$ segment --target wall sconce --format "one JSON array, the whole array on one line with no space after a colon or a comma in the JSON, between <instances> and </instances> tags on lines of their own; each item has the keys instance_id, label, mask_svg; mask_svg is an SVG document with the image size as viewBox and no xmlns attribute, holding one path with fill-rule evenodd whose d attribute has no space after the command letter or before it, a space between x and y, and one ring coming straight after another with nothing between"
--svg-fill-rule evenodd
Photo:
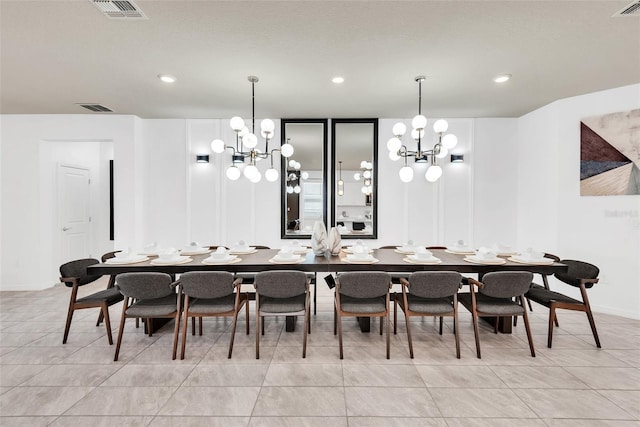
<instances>
[{"instance_id":1,"label":"wall sconce","mask_svg":"<svg viewBox=\"0 0 640 427\"><path fill-rule=\"evenodd\" d=\"M451 154L450 159L451 163L460 163L464 162L464 155L462 154Z\"/></svg>"},{"instance_id":2,"label":"wall sconce","mask_svg":"<svg viewBox=\"0 0 640 427\"><path fill-rule=\"evenodd\" d=\"M209 155L205 154L206 155L196 155L196 163L209 163Z\"/></svg>"}]
</instances>

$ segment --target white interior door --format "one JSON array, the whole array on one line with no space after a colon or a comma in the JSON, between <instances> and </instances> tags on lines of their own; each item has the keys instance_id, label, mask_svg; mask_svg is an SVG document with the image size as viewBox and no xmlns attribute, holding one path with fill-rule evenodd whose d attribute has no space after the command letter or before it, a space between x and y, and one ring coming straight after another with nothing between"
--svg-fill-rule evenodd
<instances>
[{"instance_id":1,"label":"white interior door","mask_svg":"<svg viewBox=\"0 0 640 427\"><path fill-rule=\"evenodd\" d=\"M90 257L91 232L90 221L90 175L88 169L58 165L58 205L61 249L60 254L62 263L72 260Z\"/></svg>"}]
</instances>

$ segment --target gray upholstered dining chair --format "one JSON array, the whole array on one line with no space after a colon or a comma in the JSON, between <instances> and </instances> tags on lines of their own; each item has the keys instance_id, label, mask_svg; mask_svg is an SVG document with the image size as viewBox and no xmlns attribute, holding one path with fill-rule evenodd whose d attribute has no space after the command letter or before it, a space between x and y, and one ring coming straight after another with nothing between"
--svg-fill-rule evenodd
<instances>
[{"instance_id":1,"label":"gray upholstered dining chair","mask_svg":"<svg viewBox=\"0 0 640 427\"><path fill-rule=\"evenodd\" d=\"M108 307L123 300L123 297L118 290L112 287L78 298L79 288L95 281L101 277L101 275L87 275L87 267L100 263L97 259L89 258L71 261L61 265L59 269L61 274L60 281L68 287L72 287L63 337L63 345L67 342L70 328L74 312L79 309L94 308L101 308L96 327L104 320L109 344L113 344Z\"/></svg>"},{"instance_id":2,"label":"gray upholstered dining chair","mask_svg":"<svg viewBox=\"0 0 640 427\"><path fill-rule=\"evenodd\" d=\"M552 347L553 330L555 321L557 326L556 310L559 309L582 311L586 313L597 348L601 348L601 346L586 290L598 282L599 268L592 264L581 261L573 260L560 260L559 262L568 266L567 272L559 273L555 273L555 277L563 283L579 288L581 293L582 301L577 299L549 289L548 284L544 287L531 285L525 296L528 299L549 308L548 347Z\"/></svg>"},{"instance_id":3,"label":"gray upholstered dining chair","mask_svg":"<svg viewBox=\"0 0 640 427\"><path fill-rule=\"evenodd\" d=\"M440 321L439 334L443 334L443 316L453 316L456 348L456 357L460 359L460 349L458 315L458 306L457 293L461 286L462 278L460 273L453 271L424 271L412 273L409 280L402 279L402 295L395 295L394 316L394 334L397 334L397 308L400 307L404 313L409 347L410 357L414 359L410 322L410 316L438 316Z\"/></svg>"},{"instance_id":4,"label":"gray upholstered dining chair","mask_svg":"<svg viewBox=\"0 0 640 427\"><path fill-rule=\"evenodd\" d=\"M114 357L114 361L118 360L126 318L139 318L146 319L146 326L149 337L153 335L153 323L151 319L158 318L173 318L175 322L172 359L176 359L178 335L180 324L182 292L180 286L172 281L171 276L165 273L149 272L134 272L119 274L116 287L124 297L124 301L119 329L119 333Z\"/></svg>"},{"instance_id":5,"label":"gray upholstered dining chair","mask_svg":"<svg viewBox=\"0 0 640 427\"><path fill-rule=\"evenodd\" d=\"M481 282L469 277L470 293L458 293L458 301L472 313L475 339L476 343L477 357L481 358L478 323L478 317L495 317L494 333L497 333L498 318L502 316L523 316L525 326L530 349L531 356L536 357L527 312L524 301L524 295L531 285L533 273L525 271L504 271L500 272L492 272L484 274ZM478 293L474 290L478 286Z\"/></svg>"},{"instance_id":6,"label":"gray upholstered dining chair","mask_svg":"<svg viewBox=\"0 0 640 427\"><path fill-rule=\"evenodd\" d=\"M340 359L343 359L342 321L342 317L380 317L380 333L382 336L383 324L383 318L386 324L386 358L390 359L390 352L389 291L392 284L390 275L385 272L346 272L338 275L336 281L334 307L334 336L338 332Z\"/></svg>"},{"instance_id":7,"label":"gray upholstered dining chair","mask_svg":"<svg viewBox=\"0 0 640 427\"><path fill-rule=\"evenodd\" d=\"M240 292L241 288L241 279L234 279L234 274L227 272L221 272L205 271L201 272L191 271L180 275L180 283L184 297L183 311L184 321L182 334L181 359L185 357L188 322L189 317L194 318L199 318L201 323L203 317L233 317L231 336L227 358L231 358L232 354L238 314L244 305L246 313L246 334L249 335L249 313L248 294ZM200 335L202 335L202 328L200 323Z\"/></svg>"},{"instance_id":8,"label":"gray upholstered dining chair","mask_svg":"<svg viewBox=\"0 0 640 427\"><path fill-rule=\"evenodd\" d=\"M256 290L255 298L256 302L256 359L259 359L260 335L264 335L264 316L304 316L302 358L306 357L307 334L310 333L310 303L309 280L306 274L301 271L275 270L256 273L254 285Z\"/></svg>"}]
</instances>

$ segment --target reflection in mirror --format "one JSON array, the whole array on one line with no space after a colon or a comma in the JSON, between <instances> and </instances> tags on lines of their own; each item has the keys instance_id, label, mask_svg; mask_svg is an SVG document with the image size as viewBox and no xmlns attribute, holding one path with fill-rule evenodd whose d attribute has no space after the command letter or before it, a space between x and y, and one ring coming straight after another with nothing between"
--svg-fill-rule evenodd
<instances>
[{"instance_id":1,"label":"reflection in mirror","mask_svg":"<svg viewBox=\"0 0 640 427\"><path fill-rule=\"evenodd\" d=\"M325 160L327 156L327 119L281 119L281 144L290 143L296 148L292 157L282 161L281 223L281 238L310 238L315 221L322 221L327 225L327 189L326 185L327 167Z\"/></svg>"},{"instance_id":2,"label":"reflection in mirror","mask_svg":"<svg viewBox=\"0 0 640 427\"><path fill-rule=\"evenodd\" d=\"M332 195L331 199L332 225L338 227L342 238L377 238L377 151L378 119L332 119Z\"/></svg>"}]
</instances>

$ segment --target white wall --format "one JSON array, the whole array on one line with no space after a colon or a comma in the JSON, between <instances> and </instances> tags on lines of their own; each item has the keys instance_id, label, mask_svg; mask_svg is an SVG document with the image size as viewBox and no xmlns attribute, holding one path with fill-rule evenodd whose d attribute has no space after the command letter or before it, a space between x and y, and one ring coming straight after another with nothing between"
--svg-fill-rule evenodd
<instances>
[{"instance_id":1,"label":"white wall","mask_svg":"<svg viewBox=\"0 0 640 427\"><path fill-rule=\"evenodd\" d=\"M601 283L590 292L595 309L637 318L640 306L638 196L579 197L579 118L639 107L640 89L635 86L555 102L519 119L450 119L450 131L458 136L459 144L454 151L466 155L462 165L441 161L445 173L436 184L426 183L423 170L417 170L413 183L402 184L397 175L401 164L388 159L386 144L396 119L379 120L378 238L372 245L396 244L411 239L420 244L449 244L461 238L476 246L504 242L520 248L532 246L570 258L586 259L602 267ZM94 115L60 116L32 115L1 117L1 241L0 289L37 289L53 285L58 276L50 214L53 202L40 174L38 161L24 161L47 156L48 142L99 142L102 159L112 155L106 146L112 143L115 162L115 194L116 248L139 247L152 241L177 247L194 240L204 244L231 244L240 240L277 247L283 243L280 237L280 191L277 183L250 184L243 178L233 183L224 177L230 156L211 153L209 145L213 137L232 142L234 137L227 120L145 120L129 116ZM210 164L195 164L195 154L210 154ZM631 216L612 216L610 212L627 213ZM34 268L32 255L41 260Z\"/></svg>"},{"instance_id":2,"label":"white wall","mask_svg":"<svg viewBox=\"0 0 640 427\"><path fill-rule=\"evenodd\" d=\"M587 117L640 108L640 84L561 100L524 116L519 120L518 174L518 239L520 244L533 246L556 253L562 258L584 260L600 267L600 282L589 291L591 304L596 311L636 318L640 317L640 196L605 196L581 197L579 188L580 152L580 119ZM576 290L555 282L551 285L578 296Z\"/></svg>"},{"instance_id":3,"label":"white wall","mask_svg":"<svg viewBox=\"0 0 640 427\"><path fill-rule=\"evenodd\" d=\"M54 236L54 213L57 208L51 195L50 164L56 160L54 154L43 166L40 156L42 146L52 149L47 144L88 142L93 143L112 143L115 157L120 158L116 180L116 192L120 195L116 208L116 246L119 239L125 242L135 234L135 214L128 203L136 199L130 183L134 182L135 165L133 151L136 144L134 133L137 119L129 116L51 115L1 115L1 196L2 200L1 233L1 272L0 285L2 290L40 289L55 284L59 276ZM103 238L104 234L97 234L96 250L110 246ZM100 156L108 158L110 150L102 146Z\"/></svg>"}]
</instances>

